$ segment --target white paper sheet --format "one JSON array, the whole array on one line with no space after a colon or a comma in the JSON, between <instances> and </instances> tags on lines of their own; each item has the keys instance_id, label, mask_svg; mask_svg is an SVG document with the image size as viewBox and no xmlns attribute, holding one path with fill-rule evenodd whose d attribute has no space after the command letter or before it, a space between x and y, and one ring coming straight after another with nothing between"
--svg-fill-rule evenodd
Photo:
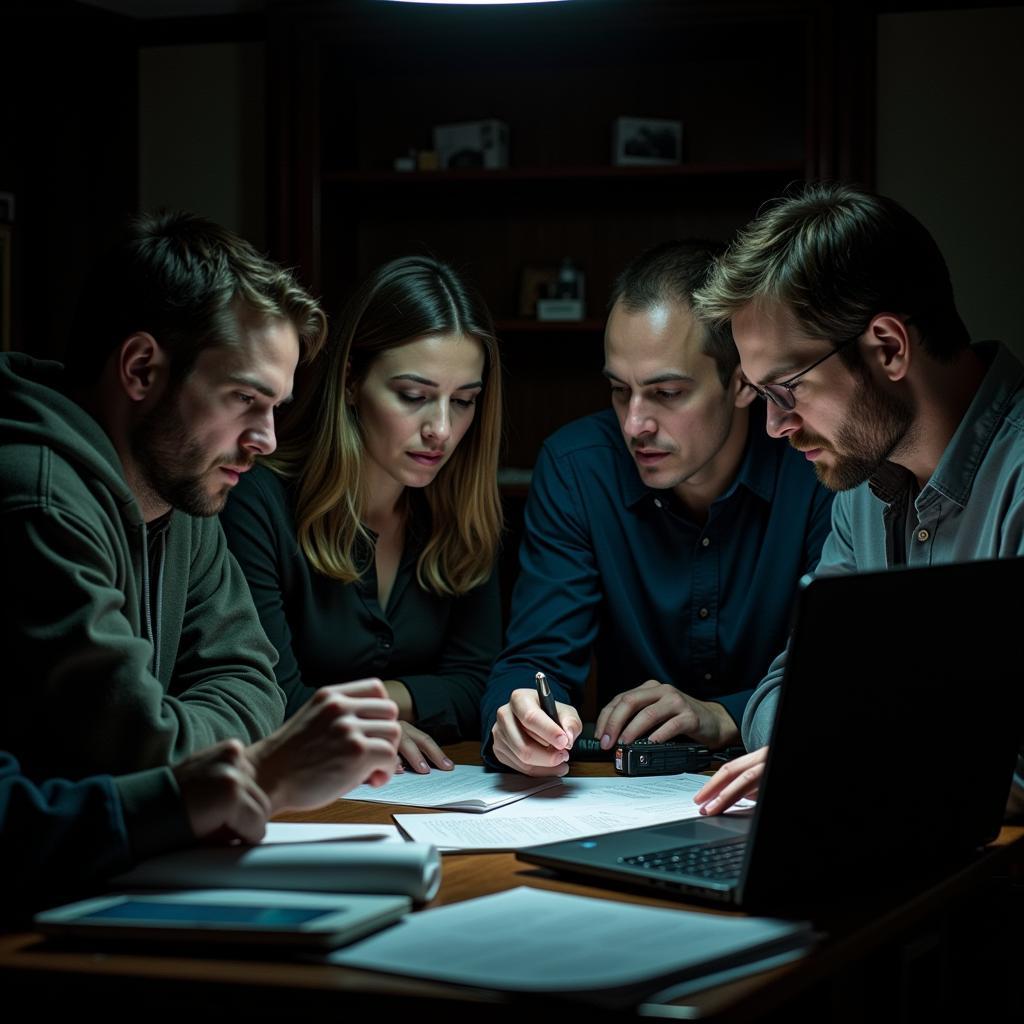
<instances>
[{"instance_id":1,"label":"white paper sheet","mask_svg":"<svg viewBox=\"0 0 1024 1024\"><path fill-rule=\"evenodd\" d=\"M346 794L343 799L467 811L477 813L490 811L559 784L559 779L551 778L538 780L515 774L488 772L480 765L457 765L450 771L433 770L428 774L422 775L409 771L395 776L382 787L360 786Z\"/></svg>"},{"instance_id":2,"label":"white paper sheet","mask_svg":"<svg viewBox=\"0 0 1024 1024\"><path fill-rule=\"evenodd\" d=\"M763 918L726 916L650 907L521 887L509 891L411 915L388 930L329 955L331 963L508 991L569 992L596 1002L629 1002L645 988L664 987L667 983L797 947L806 947L813 938L808 925Z\"/></svg>"},{"instance_id":3,"label":"white paper sheet","mask_svg":"<svg viewBox=\"0 0 1024 1024\"><path fill-rule=\"evenodd\" d=\"M698 817L701 809L693 802L693 795L708 781L706 776L690 774L636 778L566 778L562 783L515 804L492 811L484 819L460 814L415 815L395 814L393 818L406 834L417 841L426 842L450 852L456 850L504 850Z\"/></svg>"},{"instance_id":4,"label":"white paper sheet","mask_svg":"<svg viewBox=\"0 0 1024 1024\"><path fill-rule=\"evenodd\" d=\"M262 844L337 841L360 841L405 842L404 838L394 825L353 824L276 822L268 822Z\"/></svg>"}]
</instances>

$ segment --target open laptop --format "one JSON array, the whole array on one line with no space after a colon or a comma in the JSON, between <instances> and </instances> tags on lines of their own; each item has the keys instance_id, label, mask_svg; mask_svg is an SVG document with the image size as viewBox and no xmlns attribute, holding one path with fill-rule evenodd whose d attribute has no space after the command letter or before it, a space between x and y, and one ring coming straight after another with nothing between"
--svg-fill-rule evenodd
<instances>
[{"instance_id":1,"label":"open laptop","mask_svg":"<svg viewBox=\"0 0 1024 1024\"><path fill-rule=\"evenodd\" d=\"M517 858L558 870L751 909L791 912L826 906L849 906L889 890L904 890L963 862L999 833L1024 725L1024 558L806 579L801 584L773 739L755 812L692 820L525 848Z\"/></svg>"}]
</instances>

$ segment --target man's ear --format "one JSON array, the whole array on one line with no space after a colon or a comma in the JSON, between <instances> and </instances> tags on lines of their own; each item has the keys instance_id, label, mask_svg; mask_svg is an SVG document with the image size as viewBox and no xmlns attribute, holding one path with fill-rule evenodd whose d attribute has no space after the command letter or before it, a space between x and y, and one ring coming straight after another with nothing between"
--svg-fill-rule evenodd
<instances>
[{"instance_id":1,"label":"man's ear","mask_svg":"<svg viewBox=\"0 0 1024 1024\"><path fill-rule=\"evenodd\" d=\"M904 318L892 313L881 313L872 318L862 339L862 352L866 361L870 367L876 368L891 381L897 381L905 378L909 369L913 354L910 342L910 333Z\"/></svg>"},{"instance_id":2,"label":"man's ear","mask_svg":"<svg viewBox=\"0 0 1024 1024\"><path fill-rule=\"evenodd\" d=\"M137 332L125 339L117 353L117 375L119 383L130 400L136 402L144 401L160 391L167 380L169 363L166 355L153 336L145 332Z\"/></svg>"},{"instance_id":3,"label":"man's ear","mask_svg":"<svg viewBox=\"0 0 1024 1024\"><path fill-rule=\"evenodd\" d=\"M751 404L757 396L753 389L746 384L738 366L733 372L728 386L732 396L734 406L738 409L745 408Z\"/></svg>"}]
</instances>

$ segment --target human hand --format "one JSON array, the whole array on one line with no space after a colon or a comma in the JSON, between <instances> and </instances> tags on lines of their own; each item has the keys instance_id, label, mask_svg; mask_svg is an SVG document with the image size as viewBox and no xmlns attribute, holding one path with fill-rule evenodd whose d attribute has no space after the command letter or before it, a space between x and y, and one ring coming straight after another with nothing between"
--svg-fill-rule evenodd
<instances>
[{"instance_id":1,"label":"human hand","mask_svg":"<svg viewBox=\"0 0 1024 1024\"><path fill-rule=\"evenodd\" d=\"M644 736L655 742L664 742L682 734L712 749L718 749L735 742L740 737L736 724L721 704L697 700L674 687L652 679L613 698L600 712L594 733L600 740L602 749L608 750L617 742L627 743Z\"/></svg>"},{"instance_id":2,"label":"human hand","mask_svg":"<svg viewBox=\"0 0 1024 1024\"><path fill-rule=\"evenodd\" d=\"M321 687L291 719L269 736L251 745L247 752L255 766L257 780L270 798L273 812L314 808L334 799L363 782L380 787L394 772L400 734L396 705L389 699L380 679L365 679L360 681Z\"/></svg>"},{"instance_id":3,"label":"human hand","mask_svg":"<svg viewBox=\"0 0 1024 1024\"><path fill-rule=\"evenodd\" d=\"M429 773L430 767L426 758L441 770L450 771L454 766L437 743L426 733L403 720L400 724L402 734L398 749L399 755L412 770L422 774Z\"/></svg>"},{"instance_id":4,"label":"human hand","mask_svg":"<svg viewBox=\"0 0 1024 1024\"><path fill-rule=\"evenodd\" d=\"M541 708L536 688L524 688L513 691L507 704L499 709L492 731L494 755L498 760L524 774L532 776L564 776L568 770L567 762L572 745L582 730L582 723L576 710L571 705L555 702L559 723L555 723Z\"/></svg>"},{"instance_id":5,"label":"human hand","mask_svg":"<svg viewBox=\"0 0 1024 1024\"><path fill-rule=\"evenodd\" d=\"M735 804L740 798L756 798L767 758L768 747L766 746L725 763L694 797L695 802L701 806L701 814L708 815L718 814Z\"/></svg>"},{"instance_id":6,"label":"human hand","mask_svg":"<svg viewBox=\"0 0 1024 1024\"><path fill-rule=\"evenodd\" d=\"M251 844L258 844L264 836L266 822L271 813L271 801L257 783L255 770L240 741L228 739L186 758L173 767L172 771L177 782L193 833L197 839L221 838L225 841L237 838Z\"/></svg>"}]
</instances>

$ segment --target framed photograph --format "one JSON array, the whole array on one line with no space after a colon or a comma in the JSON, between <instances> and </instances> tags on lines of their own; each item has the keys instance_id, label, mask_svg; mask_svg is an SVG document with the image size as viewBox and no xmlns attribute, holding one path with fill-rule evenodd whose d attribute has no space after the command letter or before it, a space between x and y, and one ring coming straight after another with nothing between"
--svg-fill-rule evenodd
<instances>
[{"instance_id":1,"label":"framed photograph","mask_svg":"<svg viewBox=\"0 0 1024 1024\"><path fill-rule=\"evenodd\" d=\"M539 301L556 297L560 269L556 266L526 266L522 272L519 307L519 316L535 318Z\"/></svg>"},{"instance_id":2,"label":"framed photograph","mask_svg":"<svg viewBox=\"0 0 1024 1024\"><path fill-rule=\"evenodd\" d=\"M613 134L613 164L617 166L668 165L677 164L682 161L682 121L645 118L621 117L615 120Z\"/></svg>"}]
</instances>

